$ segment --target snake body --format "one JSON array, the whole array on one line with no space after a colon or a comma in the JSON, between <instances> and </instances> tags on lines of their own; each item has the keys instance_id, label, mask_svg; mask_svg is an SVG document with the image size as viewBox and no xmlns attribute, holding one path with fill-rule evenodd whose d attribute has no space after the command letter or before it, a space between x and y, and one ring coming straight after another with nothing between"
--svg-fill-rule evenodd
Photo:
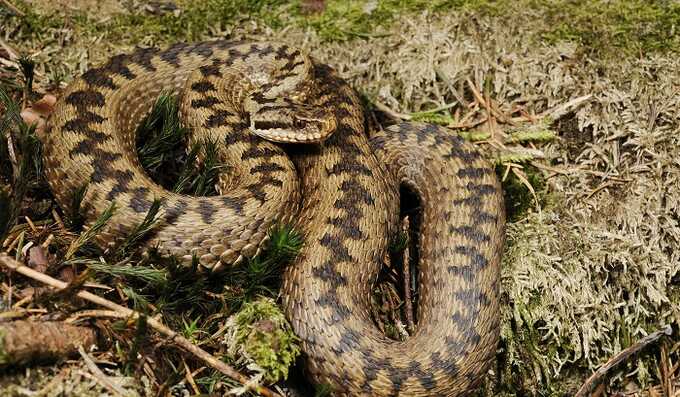
<instances>
[{"instance_id":1,"label":"snake body","mask_svg":"<svg viewBox=\"0 0 680 397\"><path fill-rule=\"evenodd\" d=\"M281 44L214 42L175 45L165 50L145 49L112 58L105 65L90 70L67 87L51 116L43 138L47 179L60 206L68 208L75 190L88 185L82 204L89 227L114 200L117 210L97 239L103 247L114 247L143 219L154 198L163 200L158 223L147 244L189 262L195 256L204 267L217 271L256 254L274 221L294 222L306 239L297 261L285 270L282 291L285 312L302 343L307 371L315 382L330 385L334 395L464 395L478 384L493 358L499 333L499 264L503 241L504 216L500 189L494 171L473 146L443 128L428 124L402 123L381 131L365 132L362 106L354 91L327 66L315 63L299 50ZM149 180L136 157L134 130L160 93L168 90L181 93L183 114L196 139L219 139L221 159L229 164L229 171L220 177L220 197L194 197L170 193ZM422 208L419 248L418 329L403 343L388 339L373 323L370 314L370 291L398 219L400 183L418 194ZM283 147L270 141L315 143Z\"/></svg>"}]
</instances>

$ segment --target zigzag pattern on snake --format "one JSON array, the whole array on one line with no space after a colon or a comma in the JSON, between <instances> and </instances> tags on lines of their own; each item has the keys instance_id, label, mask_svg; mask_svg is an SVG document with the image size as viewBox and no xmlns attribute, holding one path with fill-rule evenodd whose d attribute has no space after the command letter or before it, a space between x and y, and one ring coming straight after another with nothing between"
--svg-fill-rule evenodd
<instances>
[{"instance_id":1,"label":"zigzag pattern on snake","mask_svg":"<svg viewBox=\"0 0 680 397\"><path fill-rule=\"evenodd\" d=\"M203 267L217 271L256 254L274 221L293 222L306 238L297 261L285 270L282 293L285 312L302 343L307 370L315 382L329 384L335 395L464 395L480 382L493 357L499 333L499 264L503 241L504 216L501 192L493 169L473 146L442 127L406 122L381 131L365 131L362 105L353 90L331 68L314 62L301 51L281 44L216 42L177 44L165 50L145 49L111 58L105 65L89 70L67 88L50 118L43 140L47 178L60 206L67 208L74 191L87 184L83 207L89 226L115 200L117 210L97 240L104 247L115 246L143 219L155 197L162 200L159 222L147 244L187 262L196 256ZM183 121L192 129L192 140L211 139L220 142L220 158L230 166L220 178L220 196L194 197L170 193L146 177L135 152L135 129L160 93L166 91L181 93ZM377 329L369 313L370 291L380 269L380 262L398 220L400 183L418 194L423 211L419 241L419 290L417 330L404 342L391 341ZM283 145L271 142L307 142Z\"/></svg>"}]
</instances>

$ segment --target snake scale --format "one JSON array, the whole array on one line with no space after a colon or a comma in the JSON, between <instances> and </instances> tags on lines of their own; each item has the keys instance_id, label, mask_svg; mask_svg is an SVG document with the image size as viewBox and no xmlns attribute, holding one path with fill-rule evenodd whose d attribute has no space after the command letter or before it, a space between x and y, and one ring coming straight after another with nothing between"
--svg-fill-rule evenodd
<instances>
[{"instance_id":1,"label":"snake scale","mask_svg":"<svg viewBox=\"0 0 680 397\"><path fill-rule=\"evenodd\" d=\"M214 41L191 44L177 44L165 49L139 49L130 54L115 56L102 66L89 70L68 86L58 102L43 136L47 179L59 205L68 209L75 190L88 186L81 207L89 227L113 201L117 209L96 240L103 247L115 247L144 218L154 199L161 199L160 219L146 244L188 262L195 256L204 268L218 271L255 255L266 240L267 232L276 221L294 223L306 241L295 263L287 268L283 277L283 306L296 334L301 338L308 373L313 381L330 385L334 395L402 395L406 396L465 395L479 383L494 356L499 333L499 265L504 236L503 198L493 169L473 146L440 126L405 122L380 131L366 131L361 102L351 88L329 67L316 62L300 50L279 43ZM191 140L212 139L219 141L219 158L230 166L220 177L218 197L195 197L171 193L154 183L143 171L135 150L135 130L161 92L180 93L182 118L192 132ZM388 339L375 325L370 314L370 293L391 235L397 232L400 184L418 194L422 210L419 240L419 290L417 330L404 342Z\"/></svg>"}]
</instances>

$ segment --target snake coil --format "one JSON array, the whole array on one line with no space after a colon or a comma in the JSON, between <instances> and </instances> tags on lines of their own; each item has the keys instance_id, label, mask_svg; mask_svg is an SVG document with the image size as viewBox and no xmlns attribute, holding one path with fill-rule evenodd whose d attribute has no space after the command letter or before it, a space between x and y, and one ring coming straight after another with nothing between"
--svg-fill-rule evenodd
<instances>
[{"instance_id":1,"label":"snake coil","mask_svg":"<svg viewBox=\"0 0 680 397\"><path fill-rule=\"evenodd\" d=\"M147 244L187 262L196 256L203 267L217 271L256 254L274 220L295 223L306 241L296 263L285 269L282 302L294 329L302 341L308 370L314 381L330 385L335 395L403 395L407 396L464 395L479 383L494 355L499 333L499 265L504 236L503 198L493 169L473 146L441 127L417 123L402 123L380 131L365 132L362 106L354 91L327 66L318 64L298 49L275 43L237 43L217 41L192 44L177 44L165 50L144 49L111 58L105 65L91 69L70 84L60 99L42 137L48 181L59 205L67 209L73 192L87 184L82 206L89 227L114 200L117 209L96 241L105 248L117 245L144 217L154 199L162 200L158 224ZM182 120L193 132L190 140L211 139L218 142L220 159L230 166L220 177L219 197L194 197L172 193L155 184L143 171L135 151L135 130L161 92L180 93ZM422 209L419 243L418 329L404 342L391 341L377 329L369 314L370 292L388 242L398 221L399 184L418 194Z\"/></svg>"}]
</instances>

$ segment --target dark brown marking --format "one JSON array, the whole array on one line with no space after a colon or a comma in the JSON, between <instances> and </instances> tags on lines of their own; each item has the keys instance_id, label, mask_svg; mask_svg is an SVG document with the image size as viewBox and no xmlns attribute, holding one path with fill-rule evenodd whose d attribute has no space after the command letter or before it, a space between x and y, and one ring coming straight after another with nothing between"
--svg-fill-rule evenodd
<instances>
[{"instance_id":1,"label":"dark brown marking","mask_svg":"<svg viewBox=\"0 0 680 397\"><path fill-rule=\"evenodd\" d=\"M470 258L471 264L475 270L480 270L484 268L488 265L488 260L480 252L475 246L455 246L455 252L466 256Z\"/></svg>"},{"instance_id":2,"label":"dark brown marking","mask_svg":"<svg viewBox=\"0 0 680 397\"><path fill-rule=\"evenodd\" d=\"M247 128L247 125L241 124L243 123L233 124L234 130L224 137L224 141L225 145L231 145L236 143L245 142L251 142L254 140L252 136L253 134L248 133L244 133L243 130Z\"/></svg>"},{"instance_id":3,"label":"dark brown marking","mask_svg":"<svg viewBox=\"0 0 680 397\"><path fill-rule=\"evenodd\" d=\"M69 151L70 159L77 155L89 155L94 152L96 147L98 147L97 142L91 139L83 139Z\"/></svg>"},{"instance_id":4,"label":"dark brown marking","mask_svg":"<svg viewBox=\"0 0 680 397\"><path fill-rule=\"evenodd\" d=\"M91 86L108 88L112 90L115 90L119 88L113 81L112 77L104 70L100 68L95 68L89 70L82 75L82 79L88 83Z\"/></svg>"},{"instance_id":5,"label":"dark brown marking","mask_svg":"<svg viewBox=\"0 0 680 397\"><path fill-rule=\"evenodd\" d=\"M217 90L212 82L203 80L204 81L199 81L192 84L191 87L192 90L199 93L204 93L208 91L212 91Z\"/></svg>"},{"instance_id":6,"label":"dark brown marking","mask_svg":"<svg viewBox=\"0 0 680 397\"><path fill-rule=\"evenodd\" d=\"M214 60L212 64L204 65L198 68L204 77L214 76L217 77L222 77L220 66L218 62L218 60Z\"/></svg>"},{"instance_id":7,"label":"dark brown marking","mask_svg":"<svg viewBox=\"0 0 680 397\"><path fill-rule=\"evenodd\" d=\"M135 193L131 199L130 198L130 203L129 207L137 213L144 213L148 212L152 205L152 201L147 198L145 193L141 191L135 191Z\"/></svg>"},{"instance_id":8,"label":"dark brown marking","mask_svg":"<svg viewBox=\"0 0 680 397\"><path fill-rule=\"evenodd\" d=\"M449 378L454 379L458 377L459 373L459 369L457 365L451 360L445 360L440 357L442 356L441 352L433 352L430 357L430 361L432 362L433 368L437 368L442 370L446 374L447 374Z\"/></svg>"},{"instance_id":9,"label":"dark brown marking","mask_svg":"<svg viewBox=\"0 0 680 397\"><path fill-rule=\"evenodd\" d=\"M347 319L351 315L351 311L348 307L337 300L334 293L327 293L318 298L315 302L320 306L328 309L331 311L332 315L331 321L336 324L341 322Z\"/></svg>"},{"instance_id":10,"label":"dark brown marking","mask_svg":"<svg viewBox=\"0 0 680 397\"><path fill-rule=\"evenodd\" d=\"M130 55L130 61L139 65L149 72L154 72L158 69L153 65L152 60L160 50L157 48L147 48L145 49L140 49L136 51Z\"/></svg>"},{"instance_id":11,"label":"dark brown marking","mask_svg":"<svg viewBox=\"0 0 680 397\"><path fill-rule=\"evenodd\" d=\"M276 52L275 59L275 60L279 60L286 59L286 60L290 59L294 56L293 55L288 53L288 52L290 48L287 46L283 45L278 48Z\"/></svg>"},{"instance_id":12,"label":"dark brown marking","mask_svg":"<svg viewBox=\"0 0 680 397\"><path fill-rule=\"evenodd\" d=\"M179 54L186 52L187 48L192 47L186 43L176 43L167 49L163 51L158 56L164 61L175 67L180 67L179 58Z\"/></svg>"},{"instance_id":13,"label":"dark brown marking","mask_svg":"<svg viewBox=\"0 0 680 397\"><path fill-rule=\"evenodd\" d=\"M266 104L275 103L278 101L274 98L269 98L265 96L262 92L258 91L250 95L250 98L254 101L259 104Z\"/></svg>"},{"instance_id":14,"label":"dark brown marking","mask_svg":"<svg viewBox=\"0 0 680 397\"><path fill-rule=\"evenodd\" d=\"M449 228L449 232L456 233L476 242L486 242L490 241L490 236L480 231L476 228L469 226L462 226L458 227L450 226Z\"/></svg>"},{"instance_id":15,"label":"dark brown marking","mask_svg":"<svg viewBox=\"0 0 680 397\"><path fill-rule=\"evenodd\" d=\"M497 192L496 187L495 185L491 184L477 184L470 182L466 185L467 189L473 192L478 195L482 195L481 196L493 194Z\"/></svg>"},{"instance_id":16,"label":"dark brown marking","mask_svg":"<svg viewBox=\"0 0 680 397\"><path fill-rule=\"evenodd\" d=\"M253 167L249 170L251 174L261 173L268 174L274 172L280 171L284 171L285 169L284 167L278 164L274 163L265 163Z\"/></svg>"},{"instance_id":17,"label":"dark brown marking","mask_svg":"<svg viewBox=\"0 0 680 397\"><path fill-rule=\"evenodd\" d=\"M333 288L337 288L337 286L343 286L347 285L347 279L339 272L335 269L335 264L332 260L328 260L320 267L313 269L312 274L317 278L329 283Z\"/></svg>"},{"instance_id":18,"label":"dark brown marking","mask_svg":"<svg viewBox=\"0 0 680 397\"><path fill-rule=\"evenodd\" d=\"M450 152L442 157L446 159L455 158L459 158L467 162L472 162L481 158L481 154L475 150L465 150L457 146L455 146L450 148Z\"/></svg>"},{"instance_id":19,"label":"dark brown marking","mask_svg":"<svg viewBox=\"0 0 680 397\"><path fill-rule=\"evenodd\" d=\"M458 276L462 278L468 283L472 283L476 278L476 274L474 270L469 266L463 266L459 265L457 266L447 266L447 272L452 275Z\"/></svg>"},{"instance_id":20,"label":"dark brown marking","mask_svg":"<svg viewBox=\"0 0 680 397\"><path fill-rule=\"evenodd\" d=\"M365 165L357 163L347 162L340 163L336 163L332 168L327 170L329 175L352 174L360 174L368 176L372 176L373 174L371 170Z\"/></svg>"},{"instance_id":21,"label":"dark brown marking","mask_svg":"<svg viewBox=\"0 0 680 397\"><path fill-rule=\"evenodd\" d=\"M348 262L353 260L353 258L350 254L348 250L344 245L341 239L336 236L331 235L327 233L319 240L320 245L324 246L330 250L334 259L340 261Z\"/></svg>"},{"instance_id":22,"label":"dark brown marking","mask_svg":"<svg viewBox=\"0 0 680 397\"><path fill-rule=\"evenodd\" d=\"M345 193L346 193L354 199L366 204L370 205L374 205L375 201L373 197L367 189L354 179L343 181L339 189Z\"/></svg>"},{"instance_id":23,"label":"dark brown marking","mask_svg":"<svg viewBox=\"0 0 680 397\"><path fill-rule=\"evenodd\" d=\"M215 111L210 115L204 124L204 127L209 128L214 128L218 127L227 126L231 124L228 118L235 116L234 114L230 112L225 110L220 109ZM194 104L192 101L192 107Z\"/></svg>"},{"instance_id":24,"label":"dark brown marking","mask_svg":"<svg viewBox=\"0 0 680 397\"><path fill-rule=\"evenodd\" d=\"M464 139L452 132L442 128L438 127L440 132L433 134L434 140L434 144L430 147L437 147L442 145L446 145L456 147L460 147L464 140Z\"/></svg>"},{"instance_id":25,"label":"dark brown marking","mask_svg":"<svg viewBox=\"0 0 680 397\"><path fill-rule=\"evenodd\" d=\"M93 143L99 144L104 142L110 138L110 136L102 132L94 130L89 127L90 121L81 118L77 118L68 121L61 127L66 131L77 133L85 136L90 140L96 141Z\"/></svg>"},{"instance_id":26,"label":"dark brown marking","mask_svg":"<svg viewBox=\"0 0 680 397\"><path fill-rule=\"evenodd\" d=\"M328 223L333 225L341 229L345 237L350 238L354 240L360 240L365 237L362 231L360 230L358 222L358 218L347 215L343 217L339 217L329 218Z\"/></svg>"},{"instance_id":27,"label":"dark brown marking","mask_svg":"<svg viewBox=\"0 0 680 397\"><path fill-rule=\"evenodd\" d=\"M82 113L86 111L88 107L100 107L104 106L105 100L104 96L100 93L96 91L92 90L82 90L73 92L66 97L66 102L69 104L74 106L78 109L78 113Z\"/></svg>"},{"instance_id":28,"label":"dark brown marking","mask_svg":"<svg viewBox=\"0 0 680 397\"><path fill-rule=\"evenodd\" d=\"M213 218L217 211L217 209L212 203L209 199L199 200L198 210L204 223L209 224L213 223Z\"/></svg>"},{"instance_id":29,"label":"dark brown marking","mask_svg":"<svg viewBox=\"0 0 680 397\"><path fill-rule=\"evenodd\" d=\"M387 142L386 137L381 135L371 137L370 144L374 151L383 151Z\"/></svg>"},{"instance_id":30,"label":"dark brown marking","mask_svg":"<svg viewBox=\"0 0 680 397\"><path fill-rule=\"evenodd\" d=\"M188 206L187 202L183 200L178 200L174 206L166 208L164 216L164 219L167 224L172 224L183 214L184 214Z\"/></svg>"},{"instance_id":31,"label":"dark brown marking","mask_svg":"<svg viewBox=\"0 0 680 397\"><path fill-rule=\"evenodd\" d=\"M199 99L195 99L191 101L191 107L195 109L204 108L209 108L216 104L221 102L218 98L211 96L207 96L207 97Z\"/></svg>"},{"instance_id":32,"label":"dark brown marking","mask_svg":"<svg viewBox=\"0 0 680 397\"><path fill-rule=\"evenodd\" d=\"M129 183L131 182L134 176L133 172L129 170L125 171L115 171L111 176L116 182L112 188L108 193L106 197L107 201L112 201L116 199L118 195L127 192Z\"/></svg>"},{"instance_id":33,"label":"dark brown marking","mask_svg":"<svg viewBox=\"0 0 680 397\"><path fill-rule=\"evenodd\" d=\"M224 49L230 44L225 41L219 41L215 42L203 42L187 48L185 52L190 53L197 54L205 58L208 58L212 56L214 52L213 47Z\"/></svg>"},{"instance_id":34,"label":"dark brown marking","mask_svg":"<svg viewBox=\"0 0 680 397\"><path fill-rule=\"evenodd\" d=\"M275 150L268 148L264 148L252 147L243 152L240 160L245 160L257 158L267 158L279 155L279 152Z\"/></svg>"},{"instance_id":35,"label":"dark brown marking","mask_svg":"<svg viewBox=\"0 0 680 397\"><path fill-rule=\"evenodd\" d=\"M265 183L261 181L261 182L256 183L246 186L246 190L250 192L252 196L263 204L266 200L266 193L264 190L265 185L266 187L266 183Z\"/></svg>"},{"instance_id":36,"label":"dark brown marking","mask_svg":"<svg viewBox=\"0 0 680 397\"><path fill-rule=\"evenodd\" d=\"M483 177L492 173L491 169L487 167L470 167L468 168L462 168L457 171L457 176L463 178L467 178L478 179Z\"/></svg>"},{"instance_id":37,"label":"dark brown marking","mask_svg":"<svg viewBox=\"0 0 680 397\"><path fill-rule=\"evenodd\" d=\"M238 215L243 215L243 208L246 202L246 199L239 197L232 197L224 196L220 198L224 205L234 210Z\"/></svg>"},{"instance_id":38,"label":"dark brown marking","mask_svg":"<svg viewBox=\"0 0 680 397\"><path fill-rule=\"evenodd\" d=\"M481 224L490 223L496 223L498 220L498 216L492 214L478 209L474 209L472 216L473 214L474 223L476 226Z\"/></svg>"},{"instance_id":39,"label":"dark brown marking","mask_svg":"<svg viewBox=\"0 0 680 397\"><path fill-rule=\"evenodd\" d=\"M123 77L129 80L136 78L136 75L128 68L129 59L128 55L123 54L121 55L117 55L112 57L102 69L109 72L114 73Z\"/></svg>"},{"instance_id":40,"label":"dark brown marking","mask_svg":"<svg viewBox=\"0 0 680 397\"><path fill-rule=\"evenodd\" d=\"M93 168L93 172L90 177L90 180L95 183L100 183L106 179L111 177L115 177L116 172L121 172L111 168L114 162L123 156L119 153L112 153L96 148L90 153L92 156L91 165Z\"/></svg>"}]
</instances>

